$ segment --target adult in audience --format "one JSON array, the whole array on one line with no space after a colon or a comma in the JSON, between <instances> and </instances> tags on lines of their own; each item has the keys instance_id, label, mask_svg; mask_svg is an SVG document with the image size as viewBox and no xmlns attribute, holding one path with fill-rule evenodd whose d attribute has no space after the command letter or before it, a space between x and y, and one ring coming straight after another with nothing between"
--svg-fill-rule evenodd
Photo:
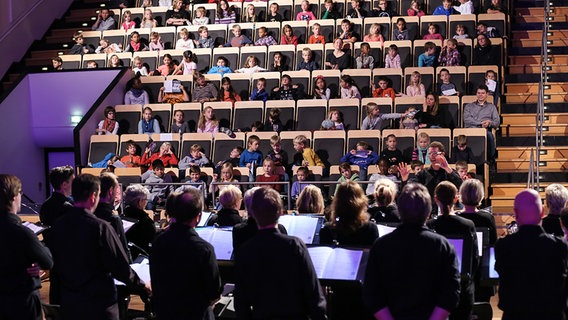
<instances>
[{"instance_id":1,"label":"adult in audience","mask_svg":"<svg viewBox=\"0 0 568 320\"><path fill-rule=\"evenodd\" d=\"M0 319L17 319L42 320L40 295L38 289L42 287L39 275L39 269L49 270L53 265L51 253L38 239L32 231L23 225L17 214L21 210L22 186L20 179L13 175L0 174L0 253L3 258L0 264L0 281L2 285L0 289Z\"/></svg>"},{"instance_id":2,"label":"adult in audience","mask_svg":"<svg viewBox=\"0 0 568 320\"><path fill-rule=\"evenodd\" d=\"M424 224L431 211L431 200L428 190L421 184L408 184L403 189L398 200L399 213L401 217L402 223L396 230L378 239L373 246L369 256L363 288L363 299L369 310L373 312L375 319L447 319L448 314L458 305L460 285L460 277L456 253L452 245L442 236L426 228Z\"/></svg>"},{"instance_id":3,"label":"adult in audience","mask_svg":"<svg viewBox=\"0 0 568 320\"><path fill-rule=\"evenodd\" d=\"M131 88L125 93L124 102L126 105L137 104L146 105L150 103L149 97L148 93L144 89L140 77L136 76L131 81Z\"/></svg>"},{"instance_id":4,"label":"adult in audience","mask_svg":"<svg viewBox=\"0 0 568 320\"><path fill-rule=\"evenodd\" d=\"M116 28L116 21L113 16L111 16L109 9L103 8L102 8L99 13L95 22L92 27L92 31L97 31L112 30Z\"/></svg>"},{"instance_id":5,"label":"adult in audience","mask_svg":"<svg viewBox=\"0 0 568 320\"><path fill-rule=\"evenodd\" d=\"M503 319L565 319L566 303L567 299L566 282L568 266L568 245L564 240L546 233L539 224L544 211L539 194L534 190L522 190L515 198L514 209L516 221L519 227L517 232L500 239L495 244L495 269L499 275L499 307L503 312Z\"/></svg>"},{"instance_id":6,"label":"adult in audience","mask_svg":"<svg viewBox=\"0 0 568 320\"><path fill-rule=\"evenodd\" d=\"M336 38L333 43L334 51L328 54L325 61L325 65L327 69L340 70L346 69L350 68L352 63L351 59L351 55L347 54L343 49L344 43L341 38Z\"/></svg>"},{"instance_id":7,"label":"adult in audience","mask_svg":"<svg viewBox=\"0 0 568 320\"><path fill-rule=\"evenodd\" d=\"M165 18L166 20L166 26L176 26L191 25L190 20L190 14L183 8L184 4L183 5L183 0L174 0L172 5L172 9L167 10Z\"/></svg>"},{"instance_id":8,"label":"adult in audience","mask_svg":"<svg viewBox=\"0 0 568 320\"><path fill-rule=\"evenodd\" d=\"M397 206L396 207L395 201L397 193L397 187L391 179L382 178L376 181L374 187L375 187L373 196L375 200L375 205L367 210L370 216L376 223L384 222L400 222L400 219Z\"/></svg>"},{"instance_id":9,"label":"adult in audience","mask_svg":"<svg viewBox=\"0 0 568 320\"><path fill-rule=\"evenodd\" d=\"M449 320L471 319L471 317L474 300L474 288L471 276L477 269L479 264L479 260L476 231L473 222L456 215L453 208L458 199L456 186L448 181L443 181L435 188L435 200L439 208L441 213L438 217L427 222L427 226L439 234L448 237L453 236L457 236L464 239L464 247L468 244L471 251L462 251L462 269L465 261L471 261L471 270L466 271L462 270L462 274L467 274L467 277L462 277L460 282L461 286L459 303L457 308L450 314Z\"/></svg>"},{"instance_id":10,"label":"adult in audience","mask_svg":"<svg viewBox=\"0 0 568 320\"><path fill-rule=\"evenodd\" d=\"M214 319L212 306L220 297L222 290L220 275L213 246L198 236L195 229L201 218L203 203L203 198L201 192L194 188L188 188L178 195L174 194L168 198L168 215L175 219L174 223L162 234L155 240L150 258L150 273L154 290L153 301L156 313L157 319Z\"/></svg>"},{"instance_id":11,"label":"adult in audience","mask_svg":"<svg viewBox=\"0 0 568 320\"><path fill-rule=\"evenodd\" d=\"M74 206L67 214L60 218L52 229L50 244L55 263L53 272L56 272L60 282L60 312L62 319L118 319L118 307L116 297L116 290L113 278L125 283L135 292L146 294L150 292L149 285L145 286L135 273L130 267L128 258L115 232L108 223L97 218L93 213L99 202L100 188L100 179L92 175L84 174L78 176L73 180L72 193L75 202Z\"/></svg>"},{"instance_id":12,"label":"adult in audience","mask_svg":"<svg viewBox=\"0 0 568 320\"><path fill-rule=\"evenodd\" d=\"M440 128L447 127L444 121L443 115L440 111L439 104L439 96L431 92L426 95L421 112L418 113L419 127L422 128Z\"/></svg>"},{"instance_id":13,"label":"adult in audience","mask_svg":"<svg viewBox=\"0 0 568 320\"><path fill-rule=\"evenodd\" d=\"M546 205L548 209L548 215L542 219L542 226L545 232L552 234L559 237L563 237L564 233L561 227L560 220L561 211L565 207L568 200L568 190L561 184L556 183L548 186L545 190L545 195Z\"/></svg>"},{"instance_id":14,"label":"adult in audience","mask_svg":"<svg viewBox=\"0 0 568 320\"><path fill-rule=\"evenodd\" d=\"M296 211L300 214L324 214L325 206L324 199L320 188L314 185L306 185L300 193L296 202Z\"/></svg>"},{"instance_id":15,"label":"adult in audience","mask_svg":"<svg viewBox=\"0 0 568 320\"><path fill-rule=\"evenodd\" d=\"M347 181L338 185L336 193L331 206L331 213L330 222L325 223L320 232L320 244L338 244L342 246L370 247L378 237L378 230L376 224L369 221L369 215L367 212L368 199L364 191L358 183L353 181Z\"/></svg>"},{"instance_id":16,"label":"adult in audience","mask_svg":"<svg viewBox=\"0 0 568 320\"><path fill-rule=\"evenodd\" d=\"M135 257L139 254L147 255L150 250L150 243L154 240L155 232L154 221L149 217L148 213L144 210L147 204L150 193L147 188L139 184L131 184L126 189L124 195L124 201L125 207L123 213L125 217L138 221L125 233L128 240L137 246L132 249L132 256Z\"/></svg>"},{"instance_id":17,"label":"adult in audience","mask_svg":"<svg viewBox=\"0 0 568 320\"><path fill-rule=\"evenodd\" d=\"M251 198L252 213L257 223L259 229L257 235L242 245L235 255L235 310L238 319L326 319L326 301L305 244L300 239L282 234L277 230L278 220L284 209L278 192L270 188L259 188L254 191Z\"/></svg>"},{"instance_id":18,"label":"adult in audience","mask_svg":"<svg viewBox=\"0 0 568 320\"><path fill-rule=\"evenodd\" d=\"M203 74L197 73L194 78L196 84L193 89L192 98L194 102L202 102L200 103L207 102L216 101L218 96L218 91L216 87L212 83L208 81Z\"/></svg>"},{"instance_id":19,"label":"adult in audience","mask_svg":"<svg viewBox=\"0 0 568 320\"><path fill-rule=\"evenodd\" d=\"M498 52L499 47L493 46L489 38L484 34L477 34L477 43L473 49L472 60L472 65L495 65L500 66L501 64Z\"/></svg>"},{"instance_id":20,"label":"adult in audience","mask_svg":"<svg viewBox=\"0 0 568 320\"><path fill-rule=\"evenodd\" d=\"M499 114L495 105L487 101L488 93L488 87L483 84L478 86L476 93L477 101L469 103L464 107L463 118L465 128L485 128L487 131L487 160L490 162L494 162L496 157L496 149L495 138L492 132L492 129L499 128L500 122Z\"/></svg>"}]
</instances>

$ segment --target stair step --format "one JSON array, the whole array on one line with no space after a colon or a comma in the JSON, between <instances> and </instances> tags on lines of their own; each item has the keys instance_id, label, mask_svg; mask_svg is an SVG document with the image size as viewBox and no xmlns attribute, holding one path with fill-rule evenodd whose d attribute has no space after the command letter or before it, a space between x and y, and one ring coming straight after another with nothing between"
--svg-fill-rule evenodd
<instances>
[{"instance_id":1,"label":"stair step","mask_svg":"<svg viewBox=\"0 0 568 320\"><path fill-rule=\"evenodd\" d=\"M511 33L511 37L513 41L518 40L535 40L542 41L543 35L542 30L513 30ZM559 40L568 38L568 30L551 30L552 34L553 35L546 37L550 40Z\"/></svg>"},{"instance_id":2,"label":"stair step","mask_svg":"<svg viewBox=\"0 0 568 320\"><path fill-rule=\"evenodd\" d=\"M533 64L529 65L509 65L509 74L540 74L540 65ZM551 68L548 71L549 74L554 73L568 73L568 65L564 64L547 64Z\"/></svg>"},{"instance_id":3,"label":"stair step","mask_svg":"<svg viewBox=\"0 0 568 320\"><path fill-rule=\"evenodd\" d=\"M509 124L500 126L501 130L501 134L503 138L515 136L534 136L536 131L536 127L533 120L533 124L521 124L513 125ZM556 136L566 134L568 134L568 124L549 124L543 127L543 136L550 136L548 135Z\"/></svg>"},{"instance_id":4,"label":"stair step","mask_svg":"<svg viewBox=\"0 0 568 320\"><path fill-rule=\"evenodd\" d=\"M536 114L506 114L502 113L502 125L523 125L528 126L536 123ZM545 113L544 118L544 124L547 125L557 124L564 125L568 124L568 113Z\"/></svg>"},{"instance_id":5,"label":"stair step","mask_svg":"<svg viewBox=\"0 0 568 320\"><path fill-rule=\"evenodd\" d=\"M540 53L539 55L517 56L509 56L509 65L518 65L535 64L539 64L541 58ZM568 55L550 55L548 57L551 59L548 64L568 64Z\"/></svg>"},{"instance_id":6,"label":"stair step","mask_svg":"<svg viewBox=\"0 0 568 320\"><path fill-rule=\"evenodd\" d=\"M519 172L523 171L527 172L530 168L531 164L530 160L525 159L521 159L503 160L499 158L496 160L497 172ZM564 172L568 173L568 159L554 159L550 160L541 160L539 163L539 168L540 172Z\"/></svg>"},{"instance_id":7,"label":"stair step","mask_svg":"<svg viewBox=\"0 0 568 320\"><path fill-rule=\"evenodd\" d=\"M535 7L531 8L516 8L515 11L515 15L517 16L526 15L535 16L544 15L544 8L542 7ZM554 16L561 15L568 15L568 7L564 7L556 6L554 8L553 6L553 11L552 15Z\"/></svg>"},{"instance_id":8,"label":"stair step","mask_svg":"<svg viewBox=\"0 0 568 320\"><path fill-rule=\"evenodd\" d=\"M534 39L513 39L512 42L512 47L519 48L529 48L531 47L538 48L542 47L542 35L541 38L536 40ZM565 38L561 39L559 39L549 40L552 42L548 44L548 48L555 47L564 47L568 44L568 40Z\"/></svg>"},{"instance_id":9,"label":"stair step","mask_svg":"<svg viewBox=\"0 0 568 320\"><path fill-rule=\"evenodd\" d=\"M497 147L499 159L503 160L522 159L529 160L531 156L531 152L536 148L533 146L525 146L521 147ZM562 158L568 158L568 146L564 146L562 147L543 147L540 151L540 160L550 160Z\"/></svg>"},{"instance_id":10,"label":"stair step","mask_svg":"<svg viewBox=\"0 0 568 320\"><path fill-rule=\"evenodd\" d=\"M531 147L535 145L535 136L510 136L502 135L502 132L499 131L497 137L497 146L505 147L526 146ZM549 147L564 146L568 145L568 137L564 135L558 135L556 136L552 135L548 135L543 138L543 145Z\"/></svg>"},{"instance_id":11,"label":"stair step","mask_svg":"<svg viewBox=\"0 0 568 320\"><path fill-rule=\"evenodd\" d=\"M510 46L508 49L508 55L540 55L541 53L541 48L539 47L518 47ZM561 54L568 54L568 48L566 47L552 46L553 47L549 47L550 52L549 53L550 55Z\"/></svg>"},{"instance_id":12,"label":"stair step","mask_svg":"<svg viewBox=\"0 0 568 320\"><path fill-rule=\"evenodd\" d=\"M491 184L491 189L492 187L493 192L492 196L496 198L504 198L509 197L513 198L520 192L527 188L527 184L517 183L513 183L509 184ZM545 191L546 187L553 183L541 183L538 190L542 198L546 197L545 196ZM568 187L568 184L562 184L567 187Z\"/></svg>"},{"instance_id":13,"label":"stair step","mask_svg":"<svg viewBox=\"0 0 568 320\"><path fill-rule=\"evenodd\" d=\"M525 83L530 82L535 83L540 81L541 77L539 73L533 74L505 74L506 83ZM568 74L560 73L548 73L548 82L568 82Z\"/></svg>"},{"instance_id":14,"label":"stair step","mask_svg":"<svg viewBox=\"0 0 568 320\"><path fill-rule=\"evenodd\" d=\"M527 93L538 94L539 87L539 83L506 83L506 93ZM551 82L545 84L550 86L550 89L545 89L545 93L559 93L568 91L568 83L549 83Z\"/></svg>"},{"instance_id":15,"label":"stair step","mask_svg":"<svg viewBox=\"0 0 568 320\"><path fill-rule=\"evenodd\" d=\"M493 175L491 183L526 183L528 179L527 171L523 172L498 172L497 174ZM568 172L540 172L540 177L541 183L550 182L554 182L565 183L568 179Z\"/></svg>"},{"instance_id":16,"label":"stair step","mask_svg":"<svg viewBox=\"0 0 568 320\"><path fill-rule=\"evenodd\" d=\"M522 104L514 103L508 103L502 105L500 109L501 113L513 114L518 113L533 113L533 114L537 112L537 103L520 103ZM562 113L566 111L566 107L564 103L558 103L546 102L545 107L545 112L550 113Z\"/></svg>"},{"instance_id":17,"label":"stair step","mask_svg":"<svg viewBox=\"0 0 568 320\"><path fill-rule=\"evenodd\" d=\"M538 95L536 94L506 93L506 101L509 103L538 103ZM546 96L549 96L549 99L545 99L545 103L550 102L568 102L568 94L564 93L546 93Z\"/></svg>"}]
</instances>

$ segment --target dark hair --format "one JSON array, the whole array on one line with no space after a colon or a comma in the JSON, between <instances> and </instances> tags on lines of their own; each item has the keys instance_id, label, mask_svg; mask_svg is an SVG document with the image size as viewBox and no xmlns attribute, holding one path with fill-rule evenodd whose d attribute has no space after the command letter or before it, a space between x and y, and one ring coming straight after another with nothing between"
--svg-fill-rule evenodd
<instances>
[{"instance_id":1,"label":"dark hair","mask_svg":"<svg viewBox=\"0 0 568 320\"><path fill-rule=\"evenodd\" d=\"M115 174L109 172L105 172L101 174L100 179L100 187L101 195L106 196L106 194L111 188L116 187L118 186L118 182L117 177Z\"/></svg>"},{"instance_id":2,"label":"dark hair","mask_svg":"<svg viewBox=\"0 0 568 320\"><path fill-rule=\"evenodd\" d=\"M436 186L434 194L435 194L437 201L441 204L440 209L442 215L449 215L455 201L456 196L458 191L456 187L452 182L446 181L442 181Z\"/></svg>"},{"instance_id":3,"label":"dark hair","mask_svg":"<svg viewBox=\"0 0 568 320\"><path fill-rule=\"evenodd\" d=\"M85 201L94 193L98 192L100 189L100 179L94 175L88 174L80 174L73 180L72 187L72 195L76 203L77 202L81 202Z\"/></svg>"},{"instance_id":4,"label":"dark hair","mask_svg":"<svg viewBox=\"0 0 568 320\"><path fill-rule=\"evenodd\" d=\"M489 92L489 90L487 86L487 85L484 84L480 84L477 88L477 90L486 90L484 91Z\"/></svg>"},{"instance_id":5,"label":"dark hair","mask_svg":"<svg viewBox=\"0 0 568 320\"><path fill-rule=\"evenodd\" d=\"M152 162L152 167L154 170L157 169L163 169L165 168L164 165L163 161L159 159L157 159Z\"/></svg>"},{"instance_id":6,"label":"dark hair","mask_svg":"<svg viewBox=\"0 0 568 320\"><path fill-rule=\"evenodd\" d=\"M197 62L197 57L195 53L194 54L191 50L187 50L183 52L183 56L184 58L188 58L193 62Z\"/></svg>"},{"instance_id":7,"label":"dark hair","mask_svg":"<svg viewBox=\"0 0 568 320\"><path fill-rule=\"evenodd\" d=\"M434 141L430 143L429 148L436 148L440 151L438 152L445 152L445 146L440 142L438 141Z\"/></svg>"},{"instance_id":8,"label":"dark hair","mask_svg":"<svg viewBox=\"0 0 568 320\"><path fill-rule=\"evenodd\" d=\"M5 211L9 211L14 199L18 193L22 191L22 184L20 179L14 175L6 174L0 174L0 210Z\"/></svg>"},{"instance_id":9,"label":"dark hair","mask_svg":"<svg viewBox=\"0 0 568 320\"><path fill-rule=\"evenodd\" d=\"M104 110L104 116L107 117L110 112L116 113L116 111L114 107L112 106L107 106Z\"/></svg>"},{"instance_id":10,"label":"dark hair","mask_svg":"<svg viewBox=\"0 0 568 320\"><path fill-rule=\"evenodd\" d=\"M202 212L203 206L203 200L201 192L195 188L189 188L180 193L173 193L168 197L167 202L172 202L167 206L170 210L169 215L176 219L176 221L181 223L186 222L196 217Z\"/></svg>"},{"instance_id":11,"label":"dark hair","mask_svg":"<svg viewBox=\"0 0 568 320\"><path fill-rule=\"evenodd\" d=\"M300 172L300 171L304 172L304 173L307 177L309 174L309 168L304 166L302 166L298 168L296 172Z\"/></svg>"},{"instance_id":12,"label":"dark hair","mask_svg":"<svg viewBox=\"0 0 568 320\"><path fill-rule=\"evenodd\" d=\"M189 167L189 172L192 173L198 173L200 174L201 172L200 167L196 165L193 165Z\"/></svg>"},{"instance_id":13,"label":"dark hair","mask_svg":"<svg viewBox=\"0 0 568 320\"><path fill-rule=\"evenodd\" d=\"M62 183L69 180L75 173L73 167L69 166L59 166L61 167L56 167L51 170L49 175L49 179L52 186L55 190L57 190L61 188Z\"/></svg>"},{"instance_id":14,"label":"dark hair","mask_svg":"<svg viewBox=\"0 0 568 320\"><path fill-rule=\"evenodd\" d=\"M415 183L408 183L403 189L399 196L397 204L402 223L416 224L423 225L431 211L432 205L432 200L427 188L424 185Z\"/></svg>"},{"instance_id":15,"label":"dark hair","mask_svg":"<svg viewBox=\"0 0 568 320\"><path fill-rule=\"evenodd\" d=\"M251 203L251 212L259 227L263 227L268 226L277 222L283 210L283 204L278 192L271 188L260 188L253 192Z\"/></svg>"}]
</instances>

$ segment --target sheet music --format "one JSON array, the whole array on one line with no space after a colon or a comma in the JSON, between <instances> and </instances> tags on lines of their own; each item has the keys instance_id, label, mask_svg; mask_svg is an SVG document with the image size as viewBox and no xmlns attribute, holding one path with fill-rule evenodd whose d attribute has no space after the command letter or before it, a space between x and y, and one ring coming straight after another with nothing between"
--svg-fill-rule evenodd
<instances>
[{"instance_id":1,"label":"sheet music","mask_svg":"<svg viewBox=\"0 0 568 320\"><path fill-rule=\"evenodd\" d=\"M489 91L494 92L495 92L496 86L497 85L496 81L490 79L486 79L487 84Z\"/></svg>"},{"instance_id":2,"label":"sheet music","mask_svg":"<svg viewBox=\"0 0 568 320\"><path fill-rule=\"evenodd\" d=\"M492 247L490 247L489 254L489 278L493 279L497 279L500 277L495 269L495 255L494 248Z\"/></svg>"},{"instance_id":3,"label":"sheet music","mask_svg":"<svg viewBox=\"0 0 568 320\"><path fill-rule=\"evenodd\" d=\"M207 228L197 228L195 229L199 236L206 241L211 243L211 239L214 231L215 231L215 228L211 227Z\"/></svg>"},{"instance_id":4,"label":"sheet music","mask_svg":"<svg viewBox=\"0 0 568 320\"><path fill-rule=\"evenodd\" d=\"M385 236L386 235L392 232L397 228L388 226L385 225L377 224L378 234L379 232L379 237Z\"/></svg>"},{"instance_id":5,"label":"sheet music","mask_svg":"<svg viewBox=\"0 0 568 320\"><path fill-rule=\"evenodd\" d=\"M212 237L212 241L210 242L214 247L217 260L230 260L232 255L233 250L232 241L232 229L225 229L215 228Z\"/></svg>"},{"instance_id":6,"label":"sheet music","mask_svg":"<svg viewBox=\"0 0 568 320\"><path fill-rule=\"evenodd\" d=\"M168 93L172 93L173 91L173 81L171 80L165 80L164 83L164 92Z\"/></svg>"},{"instance_id":7,"label":"sheet music","mask_svg":"<svg viewBox=\"0 0 568 320\"><path fill-rule=\"evenodd\" d=\"M144 259L141 263L136 263L130 264L130 266L144 283L149 283L151 282L150 273L149 261L148 259ZM116 279L114 279L114 284L118 286L126 286L126 284Z\"/></svg>"},{"instance_id":8,"label":"sheet music","mask_svg":"<svg viewBox=\"0 0 568 320\"><path fill-rule=\"evenodd\" d=\"M211 212L203 211L202 214L201 218L197 226L198 227L205 227L209 219L212 214Z\"/></svg>"},{"instance_id":9,"label":"sheet music","mask_svg":"<svg viewBox=\"0 0 568 320\"><path fill-rule=\"evenodd\" d=\"M478 254L481 258L482 255L483 247L483 232L476 232L477 236L477 240Z\"/></svg>"},{"instance_id":10,"label":"sheet music","mask_svg":"<svg viewBox=\"0 0 568 320\"><path fill-rule=\"evenodd\" d=\"M124 232L126 232L136 223L134 222L123 219L122 220L122 221Z\"/></svg>"},{"instance_id":11,"label":"sheet music","mask_svg":"<svg viewBox=\"0 0 568 320\"><path fill-rule=\"evenodd\" d=\"M47 228L39 226L27 221L23 221L25 222L22 222L22 225L26 227L36 234L37 235L41 233L43 231L47 229Z\"/></svg>"},{"instance_id":12,"label":"sheet music","mask_svg":"<svg viewBox=\"0 0 568 320\"><path fill-rule=\"evenodd\" d=\"M297 237L301 239L304 243L308 244L312 244L314 239L315 234L317 229L319 219L317 218L305 216L300 216L284 215L280 217L279 222L281 224L285 227L289 235Z\"/></svg>"},{"instance_id":13,"label":"sheet music","mask_svg":"<svg viewBox=\"0 0 568 320\"><path fill-rule=\"evenodd\" d=\"M363 250L351 250L339 248L321 247L310 247L308 251L312 260L316 273L319 279L352 280L356 280L356 279L363 254Z\"/></svg>"},{"instance_id":14,"label":"sheet music","mask_svg":"<svg viewBox=\"0 0 568 320\"><path fill-rule=\"evenodd\" d=\"M171 133L161 133L160 136L160 140L163 141L172 141L173 139L173 134Z\"/></svg>"},{"instance_id":15,"label":"sheet music","mask_svg":"<svg viewBox=\"0 0 568 320\"><path fill-rule=\"evenodd\" d=\"M457 91L454 89L450 89L442 91L442 94L445 96L452 96L457 94Z\"/></svg>"},{"instance_id":16,"label":"sheet music","mask_svg":"<svg viewBox=\"0 0 568 320\"><path fill-rule=\"evenodd\" d=\"M462 268L463 246L463 239L447 239L454 247L455 249L458 262L458 269L460 272L461 274Z\"/></svg>"},{"instance_id":17,"label":"sheet music","mask_svg":"<svg viewBox=\"0 0 568 320\"><path fill-rule=\"evenodd\" d=\"M312 261L315 270L318 277L318 279L322 279L324 274L325 268L328 260L334 248L326 247L308 247L308 252Z\"/></svg>"}]
</instances>

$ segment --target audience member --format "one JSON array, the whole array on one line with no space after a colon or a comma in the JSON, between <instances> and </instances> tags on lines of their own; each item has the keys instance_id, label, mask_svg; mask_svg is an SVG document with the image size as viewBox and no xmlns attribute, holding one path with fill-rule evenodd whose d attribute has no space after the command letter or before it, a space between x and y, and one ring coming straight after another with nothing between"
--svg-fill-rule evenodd
<instances>
[{"instance_id":1,"label":"audience member","mask_svg":"<svg viewBox=\"0 0 568 320\"><path fill-rule=\"evenodd\" d=\"M146 147L144 152L142 156L141 163L143 165L150 165L150 169L154 168L153 167L153 162L156 160L161 160L162 164L167 167L174 166L178 165L178 160L176 154L173 152L171 143L167 141L161 144L159 148L159 152L155 152L150 149L151 145ZM152 153L150 156L150 151Z\"/></svg>"},{"instance_id":2,"label":"audience member","mask_svg":"<svg viewBox=\"0 0 568 320\"><path fill-rule=\"evenodd\" d=\"M325 167L325 165L313 149L308 146L309 141L306 136L302 135L297 135L293 140L293 145L294 149L297 153L294 157L294 164L302 166L316 166Z\"/></svg>"},{"instance_id":3,"label":"audience member","mask_svg":"<svg viewBox=\"0 0 568 320\"><path fill-rule=\"evenodd\" d=\"M363 141L359 141L356 145L355 149L352 149L340 159L341 164L346 163L350 165L355 165L359 166L359 175L363 180L367 180L367 170L369 166L377 163L379 159L379 155L373 151L371 147L367 142Z\"/></svg>"},{"instance_id":4,"label":"audience member","mask_svg":"<svg viewBox=\"0 0 568 320\"><path fill-rule=\"evenodd\" d=\"M334 196L336 195L340 184L347 181L359 181L360 177L358 173L353 171L350 164L347 162L342 162L339 166L340 176L338 180L336 181L339 182L335 185L335 189ZM366 177L366 175L361 175L362 177ZM378 155L377 158L378 160Z\"/></svg>"},{"instance_id":5,"label":"audience member","mask_svg":"<svg viewBox=\"0 0 568 320\"><path fill-rule=\"evenodd\" d=\"M217 212L216 218L213 222L216 226L223 227L231 227L241 223L243 219L239 211L243 200L241 190L237 187L233 185L229 185L219 192L219 202L221 206L221 210Z\"/></svg>"},{"instance_id":6,"label":"audience member","mask_svg":"<svg viewBox=\"0 0 568 320\"><path fill-rule=\"evenodd\" d=\"M481 84L477 89L476 95L478 100L468 104L464 107L463 120L465 128L483 128L487 129L487 160L494 163L496 156L496 149L495 138L492 132L492 129L499 128L500 122L499 114L495 105L491 103L487 102L488 90L487 86Z\"/></svg>"},{"instance_id":7,"label":"audience member","mask_svg":"<svg viewBox=\"0 0 568 320\"><path fill-rule=\"evenodd\" d=\"M221 0L218 2L215 19L215 24L234 24L236 21L236 16L235 7L229 4L227 0Z\"/></svg>"},{"instance_id":8,"label":"audience member","mask_svg":"<svg viewBox=\"0 0 568 320\"><path fill-rule=\"evenodd\" d=\"M386 138L386 146L381 153L380 156L381 159L385 159L389 162L389 166L398 165L399 163L404 161L403 155L401 151L396 147L397 143L396 135L392 134L388 134Z\"/></svg>"},{"instance_id":9,"label":"audience member","mask_svg":"<svg viewBox=\"0 0 568 320\"><path fill-rule=\"evenodd\" d=\"M304 184L300 193L296 201L296 211L300 214L313 214L322 215L324 214L325 206L324 200L321 189L317 186L308 184ZM297 171L300 172L300 167Z\"/></svg>"},{"instance_id":10,"label":"audience member","mask_svg":"<svg viewBox=\"0 0 568 320\"><path fill-rule=\"evenodd\" d=\"M300 194L309 184L304 182L305 181L306 181L310 173L308 168L304 166L297 168L296 175L296 179L297 180L292 183L291 194L292 199L297 199Z\"/></svg>"},{"instance_id":11,"label":"audience member","mask_svg":"<svg viewBox=\"0 0 568 320\"><path fill-rule=\"evenodd\" d=\"M190 20L190 14L184 9L184 5L183 0L173 0L173 4L172 8L166 11L165 21L166 19L166 26L176 26L191 25Z\"/></svg>"},{"instance_id":12,"label":"audience member","mask_svg":"<svg viewBox=\"0 0 568 320\"><path fill-rule=\"evenodd\" d=\"M138 124L138 134L142 134L145 133L150 135L154 133L159 133L161 132L159 123L157 119L153 118L152 111L153 110L149 107L144 107L142 117Z\"/></svg>"},{"instance_id":13,"label":"audience member","mask_svg":"<svg viewBox=\"0 0 568 320\"><path fill-rule=\"evenodd\" d=\"M474 157L473 152L467 144L467 136L463 135L458 135L456 143L452 149L452 155L449 163L456 163L459 161L464 161L468 164L474 163Z\"/></svg>"},{"instance_id":14,"label":"audience member","mask_svg":"<svg viewBox=\"0 0 568 320\"><path fill-rule=\"evenodd\" d=\"M105 8L102 8L99 13L96 20L91 29L94 31L98 31L111 30L116 29L117 24L114 18L110 13L109 9Z\"/></svg>"},{"instance_id":15,"label":"audience member","mask_svg":"<svg viewBox=\"0 0 568 320\"><path fill-rule=\"evenodd\" d=\"M328 54L326 58L325 63L327 69L339 70L341 71L347 69L351 67L351 56L343 51L343 47L344 43L341 38L336 38L333 43L334 51Z\"/></svg>"},{"instance_id":16,"label":"audience member","mask_svg":"<svg viewBox=\"0 0 568 320\"><path fill-rule=\"evenodd\" d=\"M149 97L148 93L144 89L140 77L134 77L131 81L131 88L125 94L124 99L124 103L127 105L138 104L142 105L146 105L150 103ZM118 122L115 127L118 128Z\"/></svg>"},{"instance_id":17,"label":"audience member","mask_svg":"<svg viewBox=\"0 0 568 320\"><path fill-rule=\"evenodd\" d=\"M84 42L84 38L82 33L80 32L76 32L73 37L73 39L75 43L71 49L69 50L68 54L78 54L82 55L85 54L94 53L94 49L92 45L86 44Z\"/></svg>"},{"instance_id":18,"label":"audience member","mask_svg":"<svg viewBox=\"0 0 568 320\"><path fill-rule=\"evenodd\" d=\"M216 101L218 96L218 90L211 82L207 81L204 75L198 72L194 75L194 80L196 83L193 91L192 98L194 102L198 102L202 103L207 102Z\"/></svg>"},{"instance_id":19,"label":"audience member","mask_svg":"<svg viewBox=\"0 0 568 320\"><path fill-rule=\"evenodd\" d=\"M115 117L116 113L115 108L111 106L107 106L104 110L105 119L100 121L95 131L98 135L117 134L119 127L119 123L117 122Z\"/></svg>"},{"instance_id":20,"label":"audience member","mask_svg":"<svg viewBox=\"0 0 568 320\"><path fill-rule=\"evenodd\" d=\"M136 143L132 140L129 140L125 142L126 147L125 149L127 154L120 158L120 162L124 163L127 167L139 167L141 163L141 157L136 153L138 152Z\"/></svg>"},{"instance_id":21,"label":"audience member","mask_svg":"<svg viewBox=\"0 0 568 320\"><path fill-rule=\"evenodd\" d=\"M419 114L419 118L420 128L442 128L447 127L443 115L440 111L439 100L439 96L433 93L428 93L424 102L422 110Z\"/></svg>"}]
</instances>

